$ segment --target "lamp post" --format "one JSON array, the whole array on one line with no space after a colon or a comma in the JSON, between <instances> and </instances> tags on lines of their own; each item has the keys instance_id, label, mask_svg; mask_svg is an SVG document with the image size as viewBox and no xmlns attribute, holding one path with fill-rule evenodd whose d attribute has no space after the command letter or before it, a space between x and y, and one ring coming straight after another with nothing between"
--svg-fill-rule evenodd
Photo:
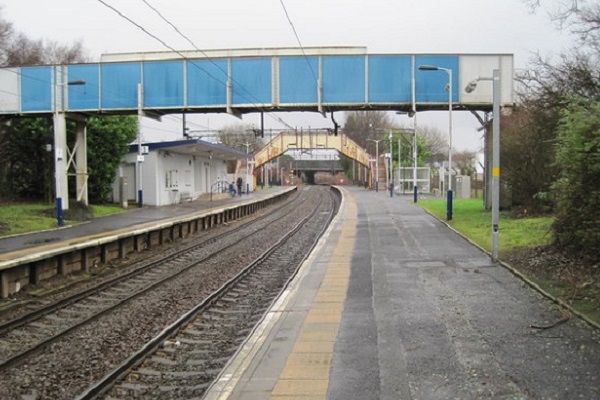
<instances>
[{"instance_id":1,"label":"lamp post","mask_svg":"<svg viewBox=\"0 0 600 400\"><path fill-rule=\"evenodd\" d=\"M380 142L384 139L376 139L378 140L372 139L367 139L367 141L371 141L376 143L376 166L375 185L375 191L378 192L379 174L379 166L378 162L379 158L378 148L379 142Z\"/></svg>"},{"instance_id":2,"label":"lamp post","mask_svg":"<svg viewBox=\"0 0 600 400\"><path fill-rule=\"evenodd\" d=\"M417 121L416 112L414 112L413 131L413 202L417 204L418 196L417 172Z\"/></svg>"},{"instance_id":3,"label":"lamp post","mask_svg":"<svg viewBox=\"0 0 600 400\"><path fill-rule=\"evenodd\" d=\"M138 119L137 142L137 150L138 150L136 166L137 170L137 177L136 177L138 196L138 206L139 208L143 207L143 185L142 181L143 167L144 155L143 157L141 131L143 111L143 85L140 83L138 83L137 88L137 111Z\"/></svg>"},{"instance_id":4,"label":"lamp post","mask_svg":"<svg viewBox=\"0 0 600 400\"><path fill-rule=\"evenodd\" d=\"M85 80L77 80L58 83L58 74L55 75L54 90L54 140L55 162L55 180L56 202L56 217L58 226L64 226L64 215L61 180L67 167L63 167L62 162L65 156L62 146L66 141L66 124L64 114L61 118L60 112L64 113L64 98L63 87L71 85L85 85ZM60 97L60 108L58 106Z\"/></svg>"},{"instance_id":5,"label":"lamp post","mask_svg":"<svg viewBox=\"0 0 600 400\"><path fill-rule=\"evenodd\" d=\"M478 81L493 81L493 129L492 152L492 250L491 257L493 261L498 261L499 233L499 226L500 178L500 98L501 96L500 71L494 68L492 77L478 77L469 83L465 89L466 92L469 93L475 90Z\"/></svg>"},{"instance_id":6,"label":"lamp post","mask_svg":"<svg viewBox=\"0 0 600 400\"><path fill-rule=\"evenodd\" d=\"M393 140L392 129L389 130L390 151L389 168L389 172L388 187L390 191L390 197L393 197L394 186L393 183Z\"/></svg>"},{"instance_id":7,"label":"lamp post","mask_svg":"<svg viewBox=\"0 0 600 400\"><path fill-rule=\"evenodd\" d=\"M453 212L452 207L453 196L452 189L452 123L452 110L453 106L452 99L452 69L445 68L437 66L427 65L421 65L418 70L427 71L439 71L437 70L445 71L448 75L448 91L449 97L448 101L449 107L449 150L448 159L449 163L448 178L447 205L447 219L448 221L452 220L452 216Z\"/></svg>"},{"instance_id":8,"label":"lamp post","mask_svg":"<svg viewBox=\"0 0 600 400\"><path fill-rule=\"evenodd\" d=\"M403 175L401 159L402 154L401 147L402 135L402 131L400 131L400 134L398 140L398 157L399 171L398 176L399 180L398 181L399 185L402 185L402 191L404 195L404 188Z\"/></svg>"}]
</instances>

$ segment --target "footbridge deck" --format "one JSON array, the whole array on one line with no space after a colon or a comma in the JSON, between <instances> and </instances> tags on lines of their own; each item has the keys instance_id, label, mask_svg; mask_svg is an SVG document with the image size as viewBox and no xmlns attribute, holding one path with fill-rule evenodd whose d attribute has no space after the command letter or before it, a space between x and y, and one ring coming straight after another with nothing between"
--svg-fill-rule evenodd
<instances>
[{"instance_id":1,"label":"footbridge deck","mask_svg":"<svg viewBox=\"0 0 600 400\"><path fill-rule=\"evenodd\" d=\"M206 113L225 112L239 114L261 111L312 111L319 112L368 109L397 110L447 109L449 95L445 88L450 74L439 72L433 73L419 70L419 65L434 65L450 70L453 84L452 99L456 107L468 109L491 109L492 97L491 85L484 85L476 91L467 94L462 88L477 76L490 76L493 69L500 69L502 78L502 104L513 103L513 56L509 54L368 54L365 47L319 47L315 48L292 48L143 53L107 55L98 63L0 68L0 115L30 115L49 114L55 111L88 115L101 114L134 114L141 110L158 114L199 112Z\"/></svg>"}]
</instances>

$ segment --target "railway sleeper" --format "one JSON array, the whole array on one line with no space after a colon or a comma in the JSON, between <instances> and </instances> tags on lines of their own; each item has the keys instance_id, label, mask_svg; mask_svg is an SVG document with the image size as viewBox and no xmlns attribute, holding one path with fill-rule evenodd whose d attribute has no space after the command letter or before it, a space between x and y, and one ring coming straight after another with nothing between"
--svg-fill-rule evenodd
<instances>
[{"instance_id":1,"label":"railway sleeper","mask_svg":"<svg viewBox=\"0 0 600 400\"><path fill-rule=\"evenodd\" d=\"M77 307L79 308L72 307L71 307L59 310L59 314L63 314L68 318L73 318L80 317L85 314L86 314L85 311L87 311L87 308Z\"/></svg>"},{"instance_id":2,"label":"railway sleeper","mask_svg":"<svg viewBox=\"0 0 600 400\"><path fill-rule=\"evenodd\" d=\"M208 336L207 335L207 334L211 334L215 335L218 333L207 330L199 330L188 328L186 328L180 332L180 334L187 335L194 337ZM207 340L207 342L212 342L208 340Z\"/></svg>"},{"instance_id":3,"label":"railway sleeper","mask_svg":"<svg viewBox=\"0 0 600 400\"><path fill-rule=\"evenodd\" d=\"M63 316L55 314L50 314L43 317L47 320L51 322L50 323L54 325L56 323L62 324L66 324L70 322L73 318L66 315Z\"/></svg>"},{"instance_id":4,"label":"railway sleeper","mask_svg":"<svg viewBox=\"0 0 600 400\"><path fill-rule=\"evenodd\" d=\"M153 355L149 360L149 362L161 365L169 366L173 366L177 365L177 362L165 357L161 357L156 355Z\"/></svg>"},{"instance_id":5,"label":"railway sleeper","mask_svg":"<svg viewBox=\"0 0 600 400\"><path fill-rule=\"evenodd\" d=\"M215 330L215 325L213 324L207 324L203 322L199 322L201 323L193 323L192 326L196 329L188 328L190 329L199 331L206 335L219 335L222 333L220 332ZM235 329L235 324L220 324L219 327L225 329Z\"/></svg>"},{"instance_id":6,"label":"railway sleeper","mask_svg":"<svg viewBox=\"0 0 600 400\"><path fill-rule=\"evenodd\" d=\"M100 303L104 304L110 302L114 302L119 301L123 298L117 297L110 297L105 294L109 293L103 293L102 296L90 296L86 298L86 301L89 301L95 303Z\"/></svg>"},{"instance_id":7,"label":"railway sleeper","mask_svg":"<svg viewBox=\"0 0 600 400\"><path fill-rule=\"evenodd\" d=\"M45 330L49 329L52 325L53 324L48 323L44 323L43 320L40 320L40 321L29 323L26 328L32 328L36 329ZM28 332L31 332L33 330L29 329L28 330Z\"/></svg>"},{"instance_id":8,"label":"railway sleeper","mask_svg":"<svg viewBox=\"0 0 600 400\"><path fill-rule=\"evenodd\" d=\"M178 337L178 342L182 345L203 346L208 346L213 344L213 342L209 340L197 339L190 338L184 337Z\"/></svg>"},{"instance_id":9,"label":"railway sleeper","mask_svg":"<svg viewBox=\"0 0 600 400\"><path fill-rule=\"evenodd\" d=\"M223 299L219 299L215 304L216 307L225 308L233 307L238 308L247 308L252 306L248 304L244 304L247 303L236 299L229 299L225 300Z\"/></svg>"},{"instance_id":10,"label":"railway sleeper","mask_svg":"<svg viewBox=\"0 0 600 400\"><path fill-rule=\"evenodd\" d=\"M165 378L172 379L170 378L179 379L196 379L200 378L203 379L210 379L210 377L205 371L199 370L175 371L166 371L168 372L154 370L152 369L143 368L136 371L134 374L144 378Z\"/></svg>"},{"instance_id":11,"label":"railway sleeper","mask_svg":"<svg viewBox=\"0 0 600 400\"><path fill-rule=\"evenodd\" d=\"M225 317L233 317L246 314L249 314L249 310L243 309L242 310L236 309L232 310L224 309L210 309L212 310L208 310L205 314L210 318L215 318L221 319Z\"/></svg>"},{"instance_id":12,"label":"railway sleeper","mask_svg":"<svg viewBox=\"0 0 600 400\"><path fill-rule=\"evenodd\" d=\"M189 359L185 361L185 366L193 367L194 368L203 367L203 370L207 370L205 368L209 361L205 359Z\"/></svg>"},{"instance_id":13,"label":"railway sleeper","mask_svg":"<svg viewBox=\"0 0 600 400\"><path fill-rule=\"evenodd\" d=\"M169 398L174 396L181 398L197 398L205 391L209 384L201 384L188 388L168 385L152 385L133 383L124 383L114 388L112 392L114 396L108 396L107 400L145 398Z\"/></svg>"},{"instance_id":14,"label":"railway sleeper","mask_svg":"<svg viewBox=\"0 0 600 400\"><path fill-rule=\"evenodd\" d=\"M191 351L190 352L189 350L188 355L191 360L192 358L201 359L205 360L208 357L213 353L213 351L208 349L196 349Z\"/></svg>"},{"instance_id":15,"label":"railway sleeper","mask_svg":"<svg viewBox=\"0 0 600 400\"><path fill-rule=\"evenodd\" d=\"M240 297L238 293L236 296L227 295L229 296L224 296L219 300L221 301L229 303L236 303L238 302Z\"/></svg>"},{"instance_id":16,"label":"railway sleeper","mask_svg":"<svg viewBox=\"0 0 600 400\"><path fill-rule=\"evenodd\" d=\"M137 397L149 393L150 389L148 385L133 383L124 382L114 388L115 395L118 396L115 398L128 398Z\"/></svg>"}]
</instances>

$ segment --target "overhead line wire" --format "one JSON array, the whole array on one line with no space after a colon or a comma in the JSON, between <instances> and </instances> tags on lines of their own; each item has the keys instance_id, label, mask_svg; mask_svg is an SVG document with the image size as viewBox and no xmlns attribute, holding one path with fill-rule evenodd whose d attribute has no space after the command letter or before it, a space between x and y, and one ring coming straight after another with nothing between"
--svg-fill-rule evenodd
<instances>
[{"instance_id":1,"label":"overhead line wire","mask_svg":"<svg viewBox=\"0 0 600 400\"><path fill-rule=\"evenodd\" d=\"M189 58L179 51L174 48L158 37L150 32L142 26L131 19L115 7L107 3L103 0L97 0L102 4L114 11L118 15L140 29L149 36L158 41L164 46L180 56L184 59L190 61ZM210 77L216 81L226 85L227 83L222 81L203 68L192 61L191 64L204 72ZM294 129L279 117L270 116L278 120L288 127ZM209 57L209 61L226 74L228 73L225 71L212 60ZM244 96L254 104L257 108L261 108L253 100L245 96ZM253 95L240 84L241 88L257 100ZM160 13L155 8L151 7L155 12ZM201 52L208 57L205 53L198 49ZM167 18L161 17L165 20Z\"/></svg>"},{"instance_id":2,"label":"overhead line wire","mask_svg":"<svg viewBox=\"0 0 600 400\"><path fill-rule=\"evenodd\" d=\"M168 24L181 36L195 49L205 56L208 61L209 61L222 72L227 75L227 71L223 70L223 68L212 60L212 59L206 52L201 49L186 35L179 30L179 28L163 15L158 9L153 6L146 0L142 0L145 4L157 14L162 20ZM287 127L293 130L293 127L291 126L280 117L273 115L267 111L267 113L270 117L275 119ZM257 98L242 85L233 78L231 78L233 82L239 84L240 88L241 88L252 97L257 100L260 100ZM255 103L256 107L259 105Z\"/></svg>"},{"instance_id":3,"label":"overhead line wire","mask_svg":"<svg viewBox=\"0 0 600 400\"><path fill-rule=\"evenodd\" d=\"M318 80L306 53L300 39L298 34L285 5L283 0L279 0L282 7L286 17L291 27L299 45L301 50L308 65L315 81L318 85Z\"/></svg>"}]
</instances>

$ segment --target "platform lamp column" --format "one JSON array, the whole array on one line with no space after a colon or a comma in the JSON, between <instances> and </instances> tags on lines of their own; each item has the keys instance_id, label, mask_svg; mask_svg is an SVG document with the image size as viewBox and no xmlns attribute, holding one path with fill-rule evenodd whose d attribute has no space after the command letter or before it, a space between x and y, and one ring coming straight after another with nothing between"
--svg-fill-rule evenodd
<instances>
[{"instance_id":1,"label":"platform lamp column","mask_svg":"<svg viewBox=\"0 0 600 400\"><path fill-rule=\"evenodd\" d=\"M414 117L413 122L413 202L417 204L418 196L417 169L417 117L416 94L416 84L415 57L413 57L411 63L411 75L412 109L408 113L408 117Z\"/></svg>"},{"instance_id":2,"label":"platform lamp column","mask_svg":"<svg viewBox=\"0 0 600 400\"><path fill-rule=\"evenodd\" d=\"M388 187L390 191L390 197L393 197L394 190L393 175L393 140L392 129L390 129L389 132L390 151L389 166L389 174Z\"/></svg>"},{"instance_id":3,"label":"platform lamp column","mask_svg":"<svg viewBox=\"0 0 600 400\"><path fill-rule=\"evenodd\" d=\"M448 87L447 85L448 93L449 127L449 141L448 164L449 165L448 172L448 180L447 203L447 219L448 221L452 220L453 212L453 207L452 203L453 199L452 184L452 111L453 107L452 98L452 69L429 65L421 65L418 70L427 71L445 71L448 76Z\"/></svg>"},{"instance_id":4,"label":"platform lamp column","mask_svg":"<svg viewBox=\"0 0 600 400\"><path fill-rule=\"evenodd\" d=\"M138 152L136 165L137 167L137 177L138 203L138 207L142 208L143 204L143 198L142 175L143 171L142 166L144 159L142 151L141 126L141 122L143 111L142 112L143 102L143 88L141 83L138 83L137 89L138 99L138 121L137 144L137 148Z\"/></svg>"},{"instance_id":5,"label":"platform lamp column","mask_svg":"<svg viewBox=\"0 0 600 400\"><path fill-rule=\"evenodd\" d=\"M63 72L62 68L56 67L54 79L54 111L53 116L54 138L55 166L56 215L57 225L64 226L64 209L68 209L68 193L67 166L65 162L66 150L66 119L64 111L64 95L63 91L65 86L74 85L82 85L86 82L82 80L77 80L65 82L59 82L59 77L62 77Z\"/></svg>"},{"instance_id":6,"label":"platform lamp column","mask_svg":"<svg viewBox=\"0 0 600 400\"><path fill-rule=\"evenodd\" d=\"M413 202L417 204L418 196L417 172L417 119L416 112L412 111L414 119L413 122Z\"/></svg>"},{"instance_id":7,"label":"platform lamp column","mask_svg":"<svg viewBox=\"0 0 600 400\"><path fill-rule=\"evenodd\" d=\"M251 143L247 142L242 144L246 146L246 194L249 194L250 190L249 177L249 145L250 147Z\"/></svg>"},{"instance_id":8,"label":"platform lamp column","mask_svg":"<svg viewBox=\"0 0 600 400\"><path fill-rule=\"evenodd\" d=\"M491 257L493 261L497 261L499 254L499 214L500 192L500 114L501 86L500 69L493 69L493 77L478 77L469 83L465 89L468 94L475 90L478 81L493 81L493 128L492 151L492 248Z\"/></svg>"},{"instance_id":9,"label":"platform lamp column","mask_svg":"<svg viewBox=\"0 0 600 400\"><path fill-rule=\"evenodd\" d=\"M367 139L367 141L371 141L375 143L376 145L376 165L375 170L376 168L375 177L375 191L378 192L379 182L379 162L378 164L379 159L378 144L384 139L376 139L378 140L372 139Z\"/></svg>"}]
</instances>

